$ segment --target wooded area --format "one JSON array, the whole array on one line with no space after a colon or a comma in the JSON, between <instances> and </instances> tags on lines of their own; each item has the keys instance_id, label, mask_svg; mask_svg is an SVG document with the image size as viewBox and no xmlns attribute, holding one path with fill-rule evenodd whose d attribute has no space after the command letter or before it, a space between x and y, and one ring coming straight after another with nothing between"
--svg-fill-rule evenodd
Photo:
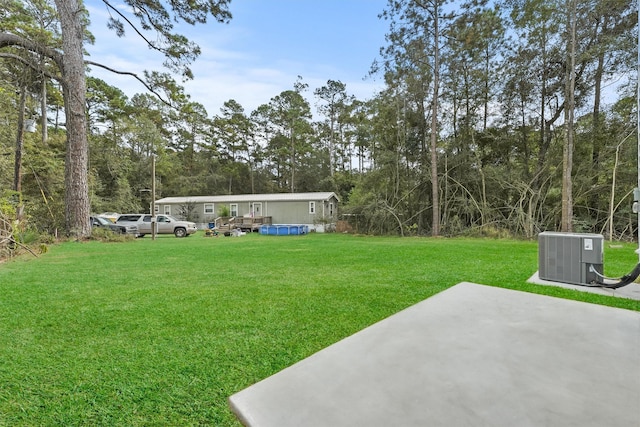
<instances>
[{"instance_id":1,"label":"wooded area","mask_svg":"<svg viewBox=\"0 0 640 427\"><path fill-rule=\"evenodd\" d=\"M386 41L369 72L385 81L385 89L371 99L355 99L346 85L327 76L327 85L311 89L302 78L251 112L231 98L219 112L208 112L177 84L172 75L189 75L188 63L197 56L197 48L181 40L193 55L174 56L179 49L167 49L169 73L151 72L143 77L150 91L129 96L91 75L86 57L80 69L71 70L68 58L92 38L83 25L89 17L80 13L72 30L65 27L62 11L83 10L76 0L7 1L0 4L0 210L5 218L18 218L24 228L42 232L87 235L89 213L149 211L152 157L156 157L157 197L249 193L335 191L341 198L341 211L359 232L381 234L522 236L530 239L543 230L598 232L614 239L634 239L638 219L631 209L633 189L637 186L637 3L630 0L507 0L497 1L391 0L379 17L389 23ZM227 1L210 2L204 12L222 23L231 19ZM202 22L202 15L187 7L169 12L189 23ZM70 74L86 70L86 87L69 84ZM73 91L84 91L84 115L73 102L81 96ZM155 19L151 8L131 23ZM30 119L37 119L36 133L24 132ZM143 9L153 2L127 1ZM124 32L122 22L114 20L112 28Z\"/></svg>"}]
</instances>

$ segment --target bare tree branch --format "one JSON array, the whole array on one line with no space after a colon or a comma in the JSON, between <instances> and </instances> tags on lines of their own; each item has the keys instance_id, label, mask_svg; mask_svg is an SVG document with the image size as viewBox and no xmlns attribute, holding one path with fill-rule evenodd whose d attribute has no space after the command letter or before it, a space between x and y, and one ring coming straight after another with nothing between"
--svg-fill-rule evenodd
<instances>
[{"instance_id":1,"label":"bare tree branch","mask_svg":"<svg viewBox=\"0 0 640 427\"><path fill-rule=\"evenodd\" d=\"M145 86L149 92L153 93L158 99L169 107L173 107L170 101L165 100L162 95L161 95L152 87L145 81L136 74L132 72L123 71L117 70L102 64L87 60L85 60L85 64L92 65L96 66L117 74L124 75L128 75L133 77Z\"/></svg>"},{"instance_id":2,"label":"bare tree branch","mask_svg":"<svg viewBox=\"0 0 640 427\"><path fill-rule=\"evenodd\" d=\"M16 54L0 52L0 57L8 58L13 59L22 63L38 72L42 73L51 79L61 82L62 81L62 77L58 75L53 74L39 66L38 64L35 64L27 59Z\"/></svg>"},{"instance_id":3,"label":"bare tree branch","mask_svg":"<svg viewBox=\"0 0 640 427\"><path fill-rule=\"evenodd\" d=\"M156 46L152 41L145 37L137 27L121 12L116 8L107 0L102 0L107 7L114 12L122 19L146 42L149 47L162 53L166 55L166 49Z\"/></svg>"},{"instance_id":4,"label":"bare tree branch","mask_svg":"<svg viewBox=\"0 0 640 427\"><path fill-rule=\"evenodd\" d=\"M38 53L49 58L55 62L59 70L62 70L64 65L63 54L56 50L40 44L32 42L31 40L9 33L0 33L0 48L16 46L21 47L30 51ZM55 79L64 84L62 77L58 77Z\"/></svg>"}]
</instances>

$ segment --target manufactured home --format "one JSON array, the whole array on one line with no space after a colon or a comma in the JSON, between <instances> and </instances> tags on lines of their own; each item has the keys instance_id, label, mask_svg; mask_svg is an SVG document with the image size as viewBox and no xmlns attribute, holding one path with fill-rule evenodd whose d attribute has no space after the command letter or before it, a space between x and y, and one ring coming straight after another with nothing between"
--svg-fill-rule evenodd
<instances>
[{"instance_id":1,"label":"manufactured home","mask_svg":"<svg viewBox=\"0 0 640 427\"><path fill-rule=\"evenodd\" d=\"M190 220L197 223L199 229L205 229L219 217L259 218L268 218L270 224L293 224L308 225L309 229L321 232L334 230L338 214L339 197L333 192L312 192L308 193L243 194L237 195L166 197L155 201L155 209L158 214L168 214L180 219Z\"/></svg>"}]
</instances>

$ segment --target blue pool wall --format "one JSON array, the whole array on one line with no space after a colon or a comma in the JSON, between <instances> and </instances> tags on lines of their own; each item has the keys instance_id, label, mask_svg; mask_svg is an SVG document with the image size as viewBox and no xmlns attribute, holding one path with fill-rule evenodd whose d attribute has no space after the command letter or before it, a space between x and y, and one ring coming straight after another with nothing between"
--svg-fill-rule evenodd
<instances>
[{"instance_id":1,"label":"blue pool wall","mask_svg":"<svg viewBox=\"0 0 640 427\"><path fill-rule=\"evenodd\" d=\"M279 224L272 224L270 225L262 225L259 230L259 233L265 235L301 235L309 233L309 225Z\"/></svg>"}]
</instances>

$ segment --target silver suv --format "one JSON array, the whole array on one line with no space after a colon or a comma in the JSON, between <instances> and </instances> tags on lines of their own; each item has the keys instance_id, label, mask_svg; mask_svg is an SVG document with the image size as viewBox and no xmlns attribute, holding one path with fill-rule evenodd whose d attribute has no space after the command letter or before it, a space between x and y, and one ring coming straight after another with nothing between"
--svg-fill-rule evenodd
<instances>
[{"instance_id":1,"label":"silver suv","mask_svg":"<svg viewBox=\"0 0 640 427\"><path fill-rule=\"evenodd\" d=\"M156 230L157 234L173 234L177 237L186 237L196 232L197 230L196 224L192 222L184 221L179 220L169 215L156 215ZM132 224L137 226L139 237L152 233L151 225L151 215L147 214L123 214L118 217L115 224Z\"/></svg>"}]
</instances>

